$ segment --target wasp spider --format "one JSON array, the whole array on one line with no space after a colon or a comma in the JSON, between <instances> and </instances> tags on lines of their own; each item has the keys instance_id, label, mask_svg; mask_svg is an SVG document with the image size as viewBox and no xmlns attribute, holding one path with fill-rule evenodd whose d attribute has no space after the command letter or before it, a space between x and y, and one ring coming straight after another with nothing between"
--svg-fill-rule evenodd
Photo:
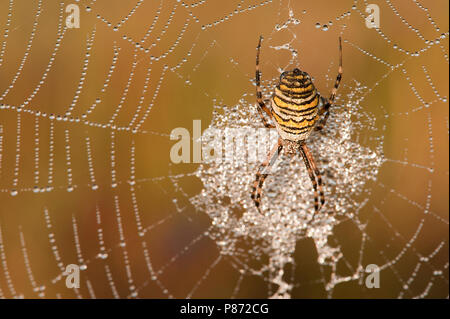
<instances>
[{"instance_id":1,"label":"wasp spider","mask_svg":"<svg viewBox=\"0 0 450 319\"><path fill-rule=\"evenodd\" d=\"M280 79L270 100L270 108L263 101L260 83L261 75L259 67L259 60L262 37L261 35L257 48L256 63L256 84L257 110L266 128L276 128L280 137L277 144L269 153L267 158L259 167L252 189L251 197L259 211L263 184L273 165L284 148L286 153L292 156L300 152L311 180L314 192L314 204L315 212L319 211L325 202L325 198L322 188L322 178L311 153L307 146L306 141L313 129L322 130L329 116L329 109L333 104L341 79L343 71L342 66L342 49L341 38L339 38L339 47L340 63L337 77L329 99L322 97L317 91L310 77L307 73L296 68L291 71L282 72ZM264 116L263 111L276 125L269 124Z\"/></svg>"}]
</instances>

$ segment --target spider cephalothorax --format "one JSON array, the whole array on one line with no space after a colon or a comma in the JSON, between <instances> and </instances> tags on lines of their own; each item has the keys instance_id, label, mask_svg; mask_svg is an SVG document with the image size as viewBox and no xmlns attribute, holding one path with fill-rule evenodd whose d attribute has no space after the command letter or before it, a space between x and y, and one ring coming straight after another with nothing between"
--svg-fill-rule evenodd
<instances>
[{"instance_id":1,"label":"spider cephalothorax","mask_svg":"<svg viewBox=\"0 0 450 319\"><path fill-rule=\"evenodd\" d=\"M333 104L342 75L342 48L341 41L339 37L340 63L337 78L329 99L320 96L315 87L309 74L296 68L291 71L283 72L280 76L280 80L270 101L270 109L263 101L260 85L259 57L262 38L261 36L257 47L256 70L256 84L258 111L265 127L271 128L275 127L280 135L277 145L270 151L266 160L259 167L253 187L251 197L259 211L263 183L284 147L286 153L293 155L300 153L303 159L314 188L314 207L317 212L326 201L322 189L322 180L320 172L316 165L312 155L307 146L306 141L313 129L320 130L324 127L329 115L329 109ZM263 111L274 121L275 126L267 122L264 116Z\"/></svg>"}]
</instances>

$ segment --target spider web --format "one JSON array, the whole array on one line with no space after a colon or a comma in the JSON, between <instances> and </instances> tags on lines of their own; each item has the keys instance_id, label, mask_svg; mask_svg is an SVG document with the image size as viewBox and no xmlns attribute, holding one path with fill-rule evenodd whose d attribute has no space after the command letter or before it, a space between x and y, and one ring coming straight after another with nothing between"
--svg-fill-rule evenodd
<instances>
[{"instance_id":1,"label":"spider web","mask_svg":"<svg viewBox=\"0 0 450 319\"><path fill-rule=\"evenodd\" d=\"M389 298L448 298L448 149L449 133L448 100L448 2L393 1L342 1L338 3L276 0L202 1L30 1L25 3L13 0L0 2L0 245L0 298L195 298L202 297L241 298L247 297L300 298L376 297ZM256 43L260 34L264 35L261 57L263 96L269 97L281 71L298 67L310 73L322 95L329 95L337 72L339 35L343 40L344 76L324 133L313 133L307 142L324 176L326 203L319 214L313 214L311 184L301 160L283 157L265 182L261 216L254 207L249 193L259 161L248 161L247 155L263 145L269 149L277 139L273 131L268 139L241 139L235 144L236 154L232 161L174 164L170 161L171 130L180 126L192 131L193 120L200 118L204 132L242 131L263 128L255 107L254 69ZM70 263L81 266L81 288L68 289L65 284L65 269ZM65 8L72 3L80 6L80 29L67 29ZM373 2L380 7L381 28L366 28L366 7ZM378 265L381 287L369 289L365 284L367 265Z\"/></svg>"}]
</instances>

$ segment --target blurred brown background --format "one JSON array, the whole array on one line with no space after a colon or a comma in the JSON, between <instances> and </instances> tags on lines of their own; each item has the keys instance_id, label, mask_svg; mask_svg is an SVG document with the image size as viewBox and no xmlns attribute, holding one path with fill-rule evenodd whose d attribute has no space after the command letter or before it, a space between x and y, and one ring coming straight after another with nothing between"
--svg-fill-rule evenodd
<instances>
[{"instance_id":1,"label":"blurred brown background","mask_svg":"<svg viewBox=\"0 0 450 319\"><path fill-rule=\"evenodd\" d=\"M80 7L80 29L65 29L67 1L14 1L0 0L0 297L50 298L97 297L183 298L188 297L268 297L268 288L263 276L241 276L231 261L224 258L212 267L219 253L215 243L206 234L210 219L190 205L186 198L199 192L203 186L194 176L171 177L195 171L197 164L170 165L169 151L174 142L168 137L174 127L192 128L192 119L201 119L204 129L210 122L215 101L234 106L244 93L254 94L255 48L259 34L265 35L261 64L264 80L275 79L280 70L298 65L314 77L319 91L328 92L334 80L338 59L338 35L343 37L344 78L340 92L342 102L357 82L371 89L362 104L375 120L375 126L384 132L384 161L376 181L366 186L372 195L360 213L367 216L367 232L372 238L363 251L364 263L389 264L381 273L381 289L364 289L357 280L339 284L329 295L321 279L312 241L300 241L295 256L297 264L292 293L293 298L357 297L448 297L449 127L448 104L448 1L423 1L424 8L412 1L371 1L380 7L381 31L366 28L364 19L366 3L361 1L181 1L72 1ZM336 230L350 263L360 251L360 232L349 222ZM67 264L87 265L81 274L81 287L77 290L68 289L61 274ZM272 49L288 42L299 55L292 65L290 51ZM354 134L362 141L368 132L361 131ZM329 25L327 31L316 27L317 23Z\"/></svg>"}]
</instances>

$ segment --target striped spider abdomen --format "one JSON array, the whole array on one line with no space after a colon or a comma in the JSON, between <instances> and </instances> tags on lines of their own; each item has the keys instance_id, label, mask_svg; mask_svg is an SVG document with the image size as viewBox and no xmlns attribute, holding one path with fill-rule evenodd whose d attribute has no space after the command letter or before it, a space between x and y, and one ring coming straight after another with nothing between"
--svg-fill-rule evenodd
<instances>
[{"instance_id":1,"label":"striped spider abdomen","mask_svg":"<svg viewBox=\"0 0 450 319\"><path fill-rule=\"evenodd\" d=\"M310 134L315 124L319 118L320 97L310 77L307 73L296 68L292 71L284 72L280 75L280 80L271 99L271 112L275 121L276 128L283 139L293 141L299 141L306 140Z\"/></svg>"}]
</instances>

